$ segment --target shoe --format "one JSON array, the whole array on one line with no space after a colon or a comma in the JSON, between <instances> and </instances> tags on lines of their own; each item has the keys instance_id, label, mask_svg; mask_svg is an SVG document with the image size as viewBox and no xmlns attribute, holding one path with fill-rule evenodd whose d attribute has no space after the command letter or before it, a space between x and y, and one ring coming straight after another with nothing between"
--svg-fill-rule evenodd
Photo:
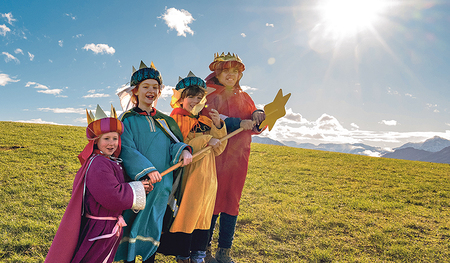
<instances>
[{"instance_id":1,"label":"shoe","mask_svg":"<svg viewBox=\"0 0 450 263\"><path fill-rule=\"evenodd\" d=\"M180 263L190 263L190 259L177 259L177 261L175 262Z\"/></svg>"},{"instance_id":2,"label":"shoe","mask_svg":"<svg viewBox=\"0 0 450 263\"><path fill-rule=\"evenodd\" d=\"M235 263L231 257L230 254L230 250L232 249L219 248L215 255L215 259L216 259L218 263Z\"/></svg>"},{"instance_id":3,"label":"shoe","mask_svg":"<svg viewBox=\"0 0 450 263\"><path fill-rule=\"evenodd\" d=\"M212 251L211 246L208 246L206 252L206 257L204 259L205 263L218 263L218 262L212 255Z\"/></svg>"}]
</instances>

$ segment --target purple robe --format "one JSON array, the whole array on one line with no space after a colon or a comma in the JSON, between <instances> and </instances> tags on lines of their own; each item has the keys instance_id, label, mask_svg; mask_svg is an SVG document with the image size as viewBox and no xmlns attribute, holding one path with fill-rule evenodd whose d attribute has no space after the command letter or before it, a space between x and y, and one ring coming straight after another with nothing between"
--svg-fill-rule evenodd
<instances>
[{"instance_id":1,"label":"purple robe","mask_svg":"<svg viewBox=\"0 0 450 263\"><path fill-rule=\"evenodd\" d=\"M80 170L85 169L78 182L73 183L79 185L84 185L83 211L79 215L82 223L78 226L74 225L72 231L77 231L78 241L71 262L106 262L111 263L113 259L123 233L120 227L118 236L114 234L112 237L89 241L89 239L95 238L104 235L111 234L118 220L103 220L87 218L87 214L96 217L109 217L118 218L124 210L132 208L143 209L143 203L145 206L145 191L143 185L139 182L133 182L129 183L125 182L124 172L121 164L101 155L93 154L86 163ZM66 233L58 233L53 242L57 244L72 243L73 238L66 228L57 231L62 231ZM69 262L66 258L62 259L57 257L58 251L53 251L51 258L47 257L46 262ZM66 224L64 220L71 220L63 218L60 227ZM80 199L80 196L72 196L72 199ZM76 215L66 210L72 217ZM60 249L62 246L54 246ZM60 251L62 255L65 252Z\"/></svg>"}]
</instances>

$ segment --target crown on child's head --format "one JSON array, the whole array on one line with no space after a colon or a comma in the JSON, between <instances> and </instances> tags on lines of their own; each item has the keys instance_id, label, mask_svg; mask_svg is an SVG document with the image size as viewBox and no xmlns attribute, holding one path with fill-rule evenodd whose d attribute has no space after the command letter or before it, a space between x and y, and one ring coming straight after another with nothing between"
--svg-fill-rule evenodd
<instances>
[{"instance_id":1,"label":"crown on child's head","mask_svg":"<svg viewBox=\"0 0 450 263\"><path fill-rule=\"evenodd\" d=\"M221 55L218 54L220 53L215 53L214 56L214 62L229 61L236 61L242 63L242 61L237 54L230 54L230 52L229 51L226 55L223 51Z\"/></svg>"},{"instance_id":2,"label":"crown on child's head","mask_svg":"<svg viewBox=\"0 0 450 263\"><path fill-rule=\"evenodd\" d=\"M139 70L136 70L133 65L132 68L132 76L130 82L130 86L135 86L139 83L147 79L155 79L158 83L160 86L163 83L161 74L160 73L156 68L152 61L150 67L147 67L141 59L140 67L139 65Z\"/></svg>"},{"instance_id":3,"label":"crown on child's head","mask_svg":"<svg viewBox=\"0 0 450 263\"><path fill-rule=\"evenodd\" d=\"M213 71L218 70L222 70L226 68L230 68L237 67L240 72L242 72L245 70L245 66L242 61L237 54L233 53L232 55L229 51L226 55L223 51L222 54L216 53L214 55L214 60L209 66L210 70Z\"/></svg>"},{"instance_id":4,"label":"crown on child's head","mask_svg":"<svg viewBox=\"0 0 450 263\"><path fill-rule=\"evenodd\" d=\"M206 91L207 86L203 79L197 77L190 71L187 76L188 77L184 78L179 77L179 81L177 84L175 89L181 92L186 88L193 86L197 86L200 88L205 90Z\"/></svg>"},{"instance_id":5,"label":"crown on child's head","mask_svg":"<svg viewBox=\"0 0 450 263\"><path fill-rule=\"evenodd\" d=\"M88 139L94 139L102 134L110 132L116 132L122 135L123 131L123 125L121 121L117 119L117 114L113 106L111 104L111 113L109 118L98 104L94 115L91 111L86 110L88 126L86 130L86 135Z\"/></svg>"}]
</instances>

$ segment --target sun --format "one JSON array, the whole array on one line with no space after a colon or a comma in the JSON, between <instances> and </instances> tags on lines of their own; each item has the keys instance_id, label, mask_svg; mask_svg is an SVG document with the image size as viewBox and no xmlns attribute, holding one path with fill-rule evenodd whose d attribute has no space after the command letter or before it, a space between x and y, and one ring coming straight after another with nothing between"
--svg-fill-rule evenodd
<instances>
[{"instance_id":1,"label":"sun","mask_svg":"<svg viewBox=\"0 0 450 263\"><path fill-rule=\"evenodd\" d=\"M338 38L349 36L353 36L361 31L373 28L374 24L380 21L382 13L387 6L388 5L387 0L324 0L322 4L319 7L322 18L323 24L331 34Z\"/></svg>"}]
</instances>

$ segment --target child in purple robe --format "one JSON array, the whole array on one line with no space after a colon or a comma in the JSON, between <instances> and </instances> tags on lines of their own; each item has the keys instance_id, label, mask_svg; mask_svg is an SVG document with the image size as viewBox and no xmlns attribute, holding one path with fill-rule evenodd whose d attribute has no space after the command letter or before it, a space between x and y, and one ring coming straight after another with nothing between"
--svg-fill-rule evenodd
<instances>
[{"instance_id":1,"label":"child in purple robe","mask_svg":"<svg viewBox=\"0 0 450 263\"><path fill-rule=\"evenodd\" d=\"M124 172L121 161L118 157L121 149L121 135L124 127L122 122L118 120L114 109L112 107L110 119L106 116L98 105L95 117L91 113L87 113L88 125L86 133L89 143L78 157L82 165L75 178L73 186L72 196L46 258L45 262L88 262L111 263L113 259L123 233L122 229L126 224L121 214L125 209L141 210L145 208L146 193L150 192L152 188L148 181L141 181L125 182Z\"/></svg>"}]
</instances>

